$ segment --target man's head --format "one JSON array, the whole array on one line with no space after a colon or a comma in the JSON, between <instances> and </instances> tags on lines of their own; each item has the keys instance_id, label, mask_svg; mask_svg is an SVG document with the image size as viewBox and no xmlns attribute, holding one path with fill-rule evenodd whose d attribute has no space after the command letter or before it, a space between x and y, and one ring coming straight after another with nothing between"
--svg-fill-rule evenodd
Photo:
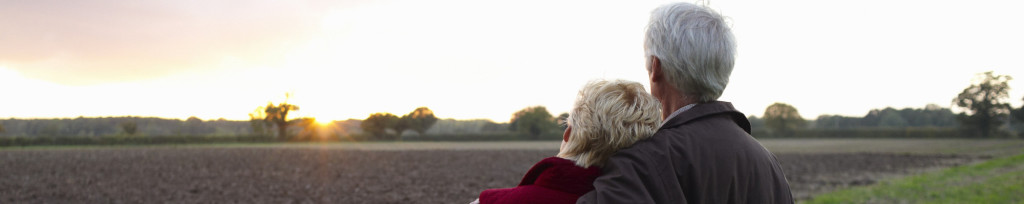
<instances>
[{"instance_id":1,"label":"man's head","mask_svg":"<svg viewBox=\"0 0 1024 204\"><path fill-rule=\"evenodd\" d=\"M644 47L647 58L647 69L650 76L652 91L660 100L667 96L656 92L672 89L688 101L694 103L707 102L716 100L720 97L727 85L735 61L736 43L730 28L726 25L722 16L708 8L688 3L675 3L662 6L653 11L647 28Z\"/></svg>"},{"instance_id":2,"label":"man's head","mask_svg":"<svg viewBox=\"0 0 1024 204\"><path fill-rule=\"evenodd\" d=\"M587 167L594 165L600 166L616 151L630 146L637 141L652 136L662 122L659 102L645 90L640 83L622 80L609 81L602 80L589 82L580 91L567 121L569 127L563 136L563 144L558 156L575 161L578 166Z\"/></svg>"}]
</instances>

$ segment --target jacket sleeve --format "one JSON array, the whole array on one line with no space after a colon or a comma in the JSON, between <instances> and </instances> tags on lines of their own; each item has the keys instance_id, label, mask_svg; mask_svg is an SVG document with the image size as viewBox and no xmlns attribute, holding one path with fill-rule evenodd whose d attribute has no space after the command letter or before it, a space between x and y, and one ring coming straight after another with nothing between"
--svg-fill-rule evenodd
<instances>
[{"instance_id":1,"label":"jacket sleeve","mask_svg":"<svg viewBox=\"0 0 1024 204\"><path fill-rule=\"evenodd\" d=\"M654 166L641 155L634 152L620 152L611 157L602 169L602 175L597 178L594 183L595 190L589 192L582 196L577 200L577 204L630 203L655 203L651 193L652 188L660 183L653 182L652 177L649 173L654 170Z\"/></svg>"}]
</instances>

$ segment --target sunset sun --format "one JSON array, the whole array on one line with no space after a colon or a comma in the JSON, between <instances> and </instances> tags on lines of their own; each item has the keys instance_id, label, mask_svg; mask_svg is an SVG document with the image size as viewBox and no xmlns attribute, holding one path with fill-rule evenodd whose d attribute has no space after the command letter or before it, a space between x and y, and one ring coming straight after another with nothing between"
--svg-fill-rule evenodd
<instances>
[{"instance_id":1,"label":"sunset sun","mask_svg":"<svg viewBox=\"0 0 1024 204\"><path fill-rule=\"evenodd\" d=\"M314 119L316 124L322 126L328 126L335 121L327 119L326 118L322 119L316 119L316 118Z\"/></svg>"}]
</instances>

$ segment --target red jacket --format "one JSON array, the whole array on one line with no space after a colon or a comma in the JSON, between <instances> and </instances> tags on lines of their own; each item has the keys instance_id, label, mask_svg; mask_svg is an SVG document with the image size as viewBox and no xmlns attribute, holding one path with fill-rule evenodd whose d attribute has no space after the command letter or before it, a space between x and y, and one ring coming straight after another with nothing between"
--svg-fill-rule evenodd
<instances>
[{"instance_id":1,"label":"red jacket","mask_svg":"<svg viewBox=\"0 0 1024 204\"><path fill-rule=\"evenodd\" d=\"M579 197L594 189L593 182L601 173L600 168L594 166L583 168L575 165L573 161L555 157L549 157L535 164L523 178L517 187L501 189L491 189L483 191L479 196L480 204L503 204L507 203L524 204L556 204L563 203L568 204L575 203Z\"/></svg>"}]
</instances>

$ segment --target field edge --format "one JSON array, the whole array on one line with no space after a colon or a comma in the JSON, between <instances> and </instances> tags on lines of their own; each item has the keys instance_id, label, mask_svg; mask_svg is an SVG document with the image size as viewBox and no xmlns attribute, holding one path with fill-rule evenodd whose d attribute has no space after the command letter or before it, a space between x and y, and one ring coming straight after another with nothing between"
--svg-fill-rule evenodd
<instances>
[{"instance_id":1,"label":"field edge","mask_svg":"<svg viewBox=\"0 0 1024 204\"><path fill-rule=\"evenodd\" d=\"M1024 195L1018 192L1024 192L1024 151L1016 155L997 158L976 164L954 167L937 172L927 173L879 183L874 185L851 188L818 195L804 203L949 203L1003 203L1024 202Z\"/></svg>"}]
</instances>

